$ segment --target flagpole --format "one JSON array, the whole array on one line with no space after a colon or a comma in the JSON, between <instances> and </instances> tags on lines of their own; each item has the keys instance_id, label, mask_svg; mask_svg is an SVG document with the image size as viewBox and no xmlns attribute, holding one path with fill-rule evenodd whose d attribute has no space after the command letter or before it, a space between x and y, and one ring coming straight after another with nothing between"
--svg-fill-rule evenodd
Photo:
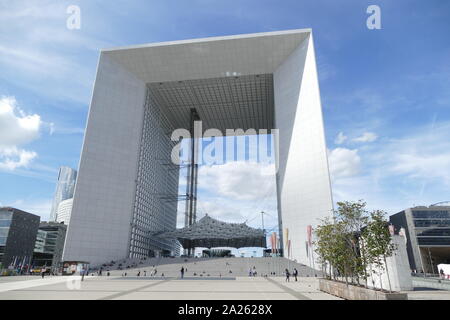
<instances>
[{"instance_id":1,"label":"flagpole","mask_svg":"<svg viewBox=\"0 0 450 320\"><path fill-rule=\"evenodd\" d=\"M311 255L313 268L314 276L316 276L315 270L316 272L315 268L314 255L313 244L311 241Z\"/></svg>"}]
</instances>

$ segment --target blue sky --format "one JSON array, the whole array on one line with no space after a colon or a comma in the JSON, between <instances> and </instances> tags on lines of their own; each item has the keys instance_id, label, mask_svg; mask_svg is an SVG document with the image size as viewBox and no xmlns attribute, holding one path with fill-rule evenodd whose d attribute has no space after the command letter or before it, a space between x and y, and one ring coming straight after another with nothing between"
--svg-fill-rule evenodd
<instances>
[{"instance_id":1,"label":"blue sky","mask_svg":"<svg viewBox=\"0 0 450 320\"><path fill-rule=\"evenodd\" d=\"M304 28L313 28L329 157L332 174L334 200L350 200L365 199L371 208L382 209L392 213L409 206L450 200L450 38L450 2L445 0L389 1L373 0L249 1L126 1L62 0L44 1L0 0L0 204L14 206L48 218L59 165L65 165L77 168L98 56L100 48L203 37ZM248 218L256 226L260 225L259 211L267 211L267 226L276 225L276 206L273 190L273 176L261 174L261 165L228 163L219 170L203 167L199 210L230 220L241 221ZM367 7L376 3L381 9L381 30L370 30L366 27ZM78 5L81 10L81 30L66 29L68 5ZM229 178L229 172L240 172L243 178ZM207 184L208 178L221 182L212 188Z\"/></svg>"}]
</instances>

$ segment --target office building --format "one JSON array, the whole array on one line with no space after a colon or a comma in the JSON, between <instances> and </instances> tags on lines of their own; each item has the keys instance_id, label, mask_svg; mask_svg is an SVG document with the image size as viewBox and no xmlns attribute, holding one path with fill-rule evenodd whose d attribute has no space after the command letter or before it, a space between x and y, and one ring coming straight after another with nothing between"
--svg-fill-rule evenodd
<instances>
[{"instance_id":1,"label":"office building","mask_svg":"<svg viewBox=\"0 0 450 320\"><path fill-rule=\"evenodd\" d=\"M405 230L407 241L406 245L410 267L418 272L433 273L438 274L437 265L441 263L450 263L450 201L429 206L419 206L405 209L400 212L390 216L390 221L394 226L397 233L402 227Z\"/></svg>"},{"instance_id":2,"label":"office building","mask_svg":"<svg viewBox=\"0 0 450 320\"><path fill-rule=\"evenodd\" d=\"M32 258L38 227L39 227L40 217L38 216L24 211L9 207L0 207L0 260L1 268L16 267L21 265L30 264Z\"/></svg>"},{"instance_id":3,"label":"office building","mask_svg":"<svg viewBox=\"0 0 450 320\"><path fill-rule=\"evenodd\" d=\"M34 249L33 260L33 267L42 266L52 267L53 270L57 270L61 263L67 227L66 224L54 222L40 222Z\"/></svg>"}]
</instances>

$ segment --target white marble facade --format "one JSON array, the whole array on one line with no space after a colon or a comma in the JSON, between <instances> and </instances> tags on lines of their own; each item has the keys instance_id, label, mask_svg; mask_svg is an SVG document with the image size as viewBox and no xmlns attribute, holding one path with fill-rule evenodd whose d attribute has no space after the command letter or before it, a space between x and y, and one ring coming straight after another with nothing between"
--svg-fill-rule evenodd
<instances>
[{"instance_id":1,"label":"white marble facade","mask_svg":"<svg viewBox=\"0 0 450 320\"><path fill-rule=\"evenodd\" d=\"M332 214L332 201L318 80L312 34L310 29L284 31L169 42L101 50L78 173L71 218L64 251L64 260L88 261L92 264L129 257L133 232L136 225L136 204L140 206L141 231L145 231L147 219L164 220L165 228L176 228L176 205L155 210L137 201L142 190L137 187L142 165L143 145L148 155L165 149L155 145L155 152L147 149L153 145L144 140L146 98L151 87L156 96L170 91L170 96L158 106L168 123L165 128L189 128L189 108L195 107L204 121L204 129L212 128L247 129L254 127L279 130L277 188L280 229L288 228L291 242L291 259L308 265L305 246L307 225L318 225L319 219ZM161 171L166 166L148 165L146 182L154 175L161 177ZM265 91L265 103L254 100L255 87ZM165 188L166 192L175 188Z\"/></svg>"}]
</instances>

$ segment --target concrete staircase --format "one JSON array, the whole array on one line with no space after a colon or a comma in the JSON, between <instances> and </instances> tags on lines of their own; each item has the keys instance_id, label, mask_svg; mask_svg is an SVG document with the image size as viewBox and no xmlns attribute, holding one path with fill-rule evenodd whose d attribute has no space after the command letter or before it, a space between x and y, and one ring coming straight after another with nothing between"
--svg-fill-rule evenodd
<instances>
[{"instance_id":1,"label":"concrete staircase","mask_svg":"<svg viewBox=\"0 0 450 320\"><path fill-rule=\"evenodd\" d=\"M291 261L285 258L274 258L270 257L248 258L178 258L157 258L137 259L125 259L103 267L103 276L109 271L111 276L121 276L126 273L128 277L136 277L140 270L140 276L144 276L144 270L149 278L156 267L156 277L161 277L163 273L165 277L179 277L181 268L188 269L185 273L185 277L236 277L249 276L249 270L255 268L258 276L272 275L281 276L285 276L285 269L288 268L291 274L295 267L298 271L300 276L306 277L309 276L320 275L320 271L315 271L310 267L297 263ZM121 270L118 265L122 263Z\"/></svg>"}]
</instances>

